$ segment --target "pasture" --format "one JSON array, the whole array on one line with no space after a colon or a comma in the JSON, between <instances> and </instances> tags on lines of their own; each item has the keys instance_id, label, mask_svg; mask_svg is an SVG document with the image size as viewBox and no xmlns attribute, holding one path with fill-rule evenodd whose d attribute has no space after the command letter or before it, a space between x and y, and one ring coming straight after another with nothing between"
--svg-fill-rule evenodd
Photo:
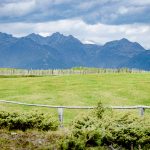
<instances>
[{"instance_id":1,"label":"pasture","mask_svg":"<svg viewBox=\"0 0 150 150\"><path fill-rule=\"evenodd\" d=\"M14 76L0 76L0 99L16 101L28 103L43 104L52 105L56 105L63 106L61 105L72 106L95 106L100 101L107 106L145 105L150 105L150 73L104 73L100 74L88 74L66 75L60 75L32 77ZM57 116L57 110L55 109L52 110L47 108L32 107L17 105L8 104L0 103L0 110L15 111L31 111L36 110L44 112L49 112ZM82 112L89 111L87 110L65 110L64 115L65 123L70 122L74 117Z\"/></svg>"}]
</instances>

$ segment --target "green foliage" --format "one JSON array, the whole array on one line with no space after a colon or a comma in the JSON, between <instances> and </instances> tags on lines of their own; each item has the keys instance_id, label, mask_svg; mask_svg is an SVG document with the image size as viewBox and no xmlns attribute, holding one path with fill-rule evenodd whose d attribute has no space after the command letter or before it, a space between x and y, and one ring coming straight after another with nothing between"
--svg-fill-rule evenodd
<instances>
[{"instance_id":1,"label":"green foliage","mask_svg":"<svg viewBox=\"0 0 150 150\"><path fill-rule=\"evenodd\" d=\"M102 102L98 102L98 104L95 110L96 114L99 119L102 118L103 114L105 110L102 104Z\"/></svg>"},{"instance_id":2,"label":"green foliage","mask_svg":"<svg viewBox=\"0 0 150 150\"><path fill-rule=\"evenodd\" d=\"M122 115L115 114L112 110L104 110L101 103L98 104L98 109L95 110L96 112L89 114L83 116L82 118L78 119L73 123L71 133L65 138L61 144L61 148L68 149L75 149L77 145L83 146L82 147L82 149L86 149L88 147L102 147L106 146L109 147L110 145L115 148L121 147L125 149L131 149L132 145L136 150L140 147L144 150L145 150L149 149L150 145L150 119L148 118L142 118L136 117L132 115L129 113ZM71 148L69 144L69 143L72 143Z\"/></svg>"},{"instance_id":3,"label":"green foliage","mask_svg":"<svg viewBox=\"0 0 150 150\"><path fill-rule=\"evenodd\" d=\"M83 140L81 140L75 137L71 136L70 137L66 137L64 141L60 144L60 149L63 150L73 150L71 149L76 150L81 150L85 149L85 142L84 144Z\"/></svg>"},{"instance_id":4,"label":"green foliage","mask_svg":"<svg viewBox=\"0 0 150 150\"><path fill-rule=\"evenodd\" d=\"M20 130L24 131L28 129L37 129L46 131L51 130L56 130L58 127L58 122L51 117L50 115L36 112L30 113L15 113L17 112L10 113L3 111L1 111L0 114L0 128L6 128L10 130Z\"/></svg>"}]
</instances>

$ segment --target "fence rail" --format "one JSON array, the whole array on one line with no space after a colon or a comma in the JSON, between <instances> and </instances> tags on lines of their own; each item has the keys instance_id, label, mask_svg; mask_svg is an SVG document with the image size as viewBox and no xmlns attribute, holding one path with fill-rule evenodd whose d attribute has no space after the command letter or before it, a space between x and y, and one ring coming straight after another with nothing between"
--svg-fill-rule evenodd
<instances>
[{"instance_id":1,"label":"fence rail","mask_svg":"<svg viewBox=\"0 0 150 150\"><path fill-rule=\"evenodd\" d=\"M58 109L58 114L59 120L61 124L62 127L63 125L63 109L94 109L97 107L95 106L54 106L50 105L38 104L30 104L21 102L13 101L4 100L0 100L1 103L6 103L15 104L29 106L44 107ZM119 109L139 109L140 115L140 116L144 116L145 109L150 109L150 106L141 106L143 105L139 106L140 105L136 106L107 106L104 108Z\"/></svg>"},{"instance_id":2,"label":"fence rail","mask_svg":"<svg viewBox=\"0 0 150 150\"><path fill-rule=\"evenodd\" d=\"M27 76L41 76L58 75L63 75L80 74L93 74L110 73L143 73L141 72L145 73L145 72L149 73L149 71L140 70L134 69L121 68L117 69L111 69L97 68L91 69L93 68L85 69L59 69L43 70L35 70L29 69L31 70L21 69L13 69L9 68L11 69L0 69L0 75L3 76L3 75L6 76L16 75L20 76L18 75Z\"/></svg>"}]
</instances>

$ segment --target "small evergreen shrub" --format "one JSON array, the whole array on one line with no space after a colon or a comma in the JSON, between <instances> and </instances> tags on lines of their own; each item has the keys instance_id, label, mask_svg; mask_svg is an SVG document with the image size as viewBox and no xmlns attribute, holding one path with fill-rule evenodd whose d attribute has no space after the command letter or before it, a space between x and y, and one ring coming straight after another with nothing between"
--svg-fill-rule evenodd
<instances>
[{"instance_id":1,"label":"small evergreen shrub","mask_svg":"<svg viewBox=\"0 0 150 150\"><path fill-rule=\"evenodd\" d=\"M37 112L29 113L19 113L13 112L11 113L3 111L0 111L0 128L6 128L10 130L20 130L24 131L28 129L37 129L46 131L51 130L57 130L58 126L58 122L53 118L50 115Z\"/></svg>"},{"instance_id":2,"label":"small evergreen shrub","mask_svg":"<svg viewBox=\"0 0 150 150\"><path fill-rule=\"evenodd\" d=\"M107 149L111 147L114 148L129 149L139 150L137 149L148 150L150 147L150 119L146 118L136 117L129 113L123 114L124 115L118 114L114 114L113 110L108 110L104 109L101 103L99 103L97 108L95 109L93 113L87 114L79 118L73 122L71 130L69 135L66 136L60 145L61 149L78 149L75 147L81 148L79 149L96 148Z\"/></svg>"}]
</instances>

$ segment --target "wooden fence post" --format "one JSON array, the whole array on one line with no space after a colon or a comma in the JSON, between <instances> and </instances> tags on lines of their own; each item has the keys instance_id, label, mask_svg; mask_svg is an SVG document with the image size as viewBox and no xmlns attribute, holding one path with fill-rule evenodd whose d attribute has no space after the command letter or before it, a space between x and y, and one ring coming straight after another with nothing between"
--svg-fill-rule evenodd
<instances>
[{"instance_id":1,"label":"wooden fence post","mask_svg":"<svg viewBox=\"0 0 150 150\"><path fill-rule=\"evenodd\" d=\"M146 110L142 107L138 108L140 109L140 116L144 116L144 111Z\"/></svg>"},{"instance_id":2,"label":"wooden fence post","mask_svg":"<svg viewBox=\"0 0 150 150\"><path fill-rule=\"evenodd\" d=\"M58 118L60 123L60 127L63 127L63 108L58 108Z\"/></svg>"}]
</instances>

